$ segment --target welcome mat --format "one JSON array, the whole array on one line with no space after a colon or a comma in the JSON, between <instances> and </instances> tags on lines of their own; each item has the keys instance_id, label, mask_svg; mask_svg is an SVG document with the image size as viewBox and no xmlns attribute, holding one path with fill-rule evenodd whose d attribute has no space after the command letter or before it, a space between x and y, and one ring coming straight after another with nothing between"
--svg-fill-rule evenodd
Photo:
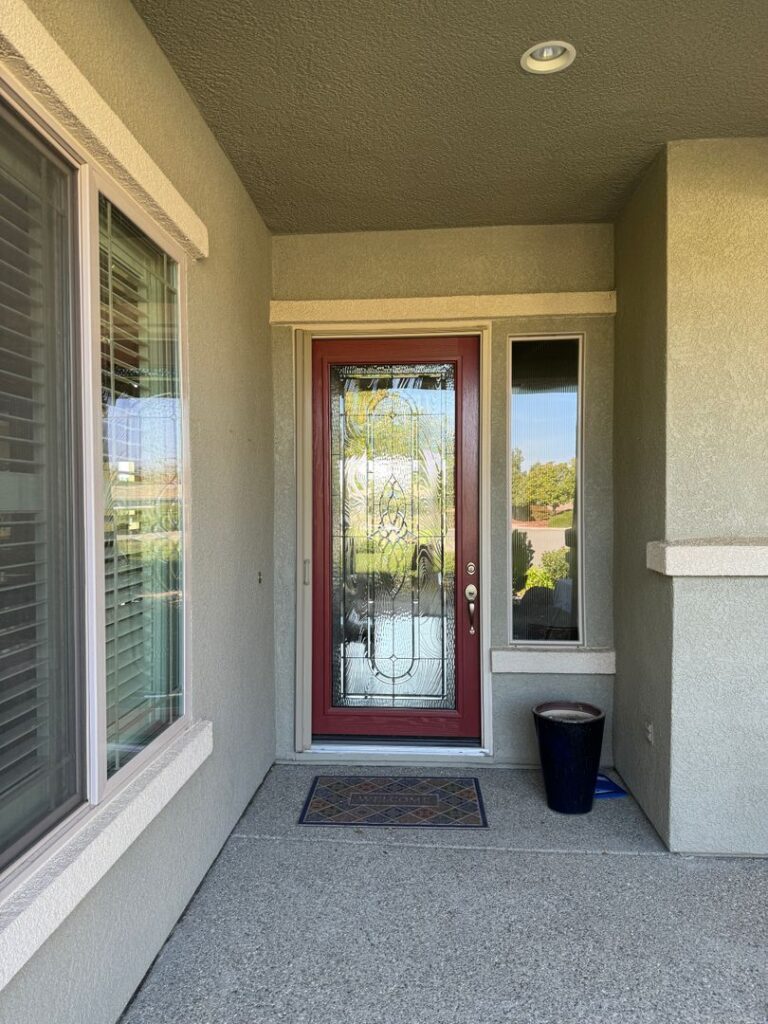
<instances>
[{"instance_id":1,"label":"welcome mat","mask_svg":"<svg viewBox=\"0 0 768 1024\"><path fill-rule=\"evenodd\" d=\"M480 828L488 827L478 779L470 777L376 776L337 776L321 775L314 778L299 819L299 824L307 825Z\"/></svg>"}]
</instances>

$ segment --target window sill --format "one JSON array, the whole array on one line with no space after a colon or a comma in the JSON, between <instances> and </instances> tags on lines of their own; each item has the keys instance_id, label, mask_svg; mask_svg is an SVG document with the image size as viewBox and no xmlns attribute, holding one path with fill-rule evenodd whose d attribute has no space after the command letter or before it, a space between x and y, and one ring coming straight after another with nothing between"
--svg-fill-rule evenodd
<instances>
[{"instance_id":1,"label":"window sill","mask_svg":"<svg viewBox=\"0 0 768 1024\"><path fill-rule=\"evenodd\" d=\"M493 674L557 674L580 675L615 675L615 651L577 648L549 648L521 647L495 649L491 651L491 670Z\"/></svg>"},{"instance_id":2,"label":"window sill","mask_svg":"<svg viewBox=\"0 0 768 1024\"><path fill-rule=\"evenodd\" d=\"M43 861L10 892L0 908L0 990L4 987L97 884L210 755L213 748L212 723L204 721L192 724L121 790L97 807L87 810L76 828L51 850Z\"/></svg>"}]
</instances>

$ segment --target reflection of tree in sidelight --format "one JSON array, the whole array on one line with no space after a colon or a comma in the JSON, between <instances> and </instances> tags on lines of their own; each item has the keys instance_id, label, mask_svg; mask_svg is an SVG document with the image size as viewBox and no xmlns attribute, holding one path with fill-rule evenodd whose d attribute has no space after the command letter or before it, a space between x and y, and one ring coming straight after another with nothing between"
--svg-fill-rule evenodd
<instances>
[{"instance_id":1,"label":"reflection of tree in sidelight","mask_svg":"<svg viewBox=\"0 0 768 1024\"><path fill-rule=\"evenodd\" d=\"M565 462L536 462L528 471L523 471L522 465L523 460L521 450L515 449L511 456L511 482L512 504L516 511L521 510L523 517L527 520L536 518L535 511L537 506L543 506L548 512L547 519L561 508L573 502L576 488L576 467L575 458Z\"/></svg>"}]
</instances>

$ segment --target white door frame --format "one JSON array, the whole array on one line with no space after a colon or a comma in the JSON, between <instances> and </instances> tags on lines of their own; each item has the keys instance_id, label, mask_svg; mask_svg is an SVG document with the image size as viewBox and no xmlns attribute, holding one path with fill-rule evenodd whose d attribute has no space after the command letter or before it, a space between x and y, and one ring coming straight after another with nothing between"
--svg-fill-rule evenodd
<instances>
[{"instance_id":1,"label":"white door frame","mask_svg":"<svg viewBox=\"0 0 768 1024\"><path fill-rule=\"evenodd\" d=\"M384 325L380 323L314 323L294 325L294 359L296 371L297 594L296 638L295 750L304 760L393 760L488 757L493 753L491 706L490 607L490 412L491 321L418 321ZM471 335L480 339L480 597L481 620L480 633L481 734L479 746L445 746L406 744L401 746L353 742L312 744L312 418L311 347L313 338L344 337L363 339Z\"/></svg>"}]
</instances>

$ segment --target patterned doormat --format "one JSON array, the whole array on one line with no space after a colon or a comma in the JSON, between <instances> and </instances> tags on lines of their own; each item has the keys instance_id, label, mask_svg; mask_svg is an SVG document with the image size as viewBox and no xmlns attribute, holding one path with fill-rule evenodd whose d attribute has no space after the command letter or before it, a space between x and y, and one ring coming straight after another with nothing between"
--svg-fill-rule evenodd
<instances>
[{"instance_id":1,"label":"patterned doormat","mask_svg":"<svg viewBox=\"0 0 768 1024\"><path fill-rule=\"evenodd\" d=\"M299 819L299 824L308 825L455 828L488 828L478 779L471 777L373 776L348 776L322 775L314 778Z\"/></svg>"}]
</instances>

